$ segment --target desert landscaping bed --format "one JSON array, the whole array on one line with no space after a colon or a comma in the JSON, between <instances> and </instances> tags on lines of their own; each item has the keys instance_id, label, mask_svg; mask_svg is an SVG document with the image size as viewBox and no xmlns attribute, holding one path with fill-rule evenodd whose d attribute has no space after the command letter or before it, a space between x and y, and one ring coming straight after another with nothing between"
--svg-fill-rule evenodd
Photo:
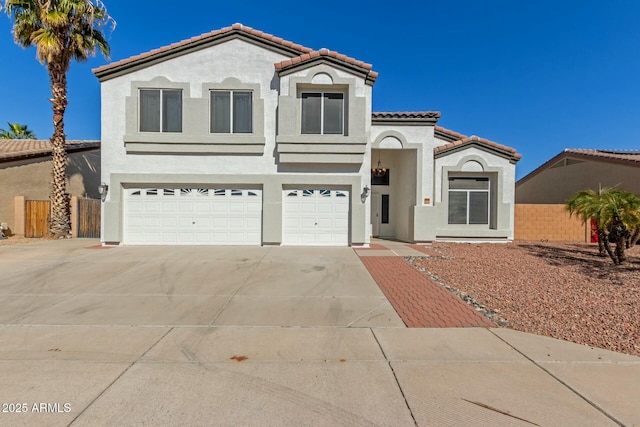
<instances>
[{"instance_id":1,"label":"desert landscaping bed","mask_svg":"<svg viewBox=\"0 0 640 427\"><path fill-rule=\"evenodd\" d=\"M412 264L444 285L456 289L481 305L490 313L495 312L494 321L504 320L509 328L625 353L640 356L640 247L636 246L628 251L627 265L615 267L609 257L598 257L597 245L591 244L525 241L504 244L433 243L432 247L441 257L417 257L409 260Z\"/></svg>"}]
</instances>

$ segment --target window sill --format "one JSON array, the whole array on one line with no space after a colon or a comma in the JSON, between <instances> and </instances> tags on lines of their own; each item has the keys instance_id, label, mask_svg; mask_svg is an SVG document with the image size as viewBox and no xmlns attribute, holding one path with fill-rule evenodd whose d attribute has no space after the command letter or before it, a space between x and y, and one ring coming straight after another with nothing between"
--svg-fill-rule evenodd
<instances>
[{"instance_id":1,"label":"window sill","mask_svg":"<svg viewBox=\"0 0 640 427\"><path fill-rule=\"evenodd\" d=\"M124 136L124 140L125 144L130 143L178 144L208 144L213 145L217 144L230 145L238 144L239 145L245 144L252 145L265 145L266 141L266 137L253 134L219 134L197 135L181 133L162 133L146 133L128 134Z\"/></svg>"}]
</instances>

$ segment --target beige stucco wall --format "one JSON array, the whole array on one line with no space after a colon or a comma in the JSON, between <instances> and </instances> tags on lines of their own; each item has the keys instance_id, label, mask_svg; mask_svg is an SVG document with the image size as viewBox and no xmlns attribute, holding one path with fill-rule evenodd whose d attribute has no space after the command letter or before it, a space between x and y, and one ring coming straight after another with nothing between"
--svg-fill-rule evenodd
<instances>
[{"instance_id":1,"label":"beige stucco wall","mask_svg":"<svg viewBox=\"0 0 640 427\"><path fill-rule=\"evenodd\" d=\"M38 158L4 163L0 163L0 222L6 222L11 230L15 228L14 209L14 196L25 196L26 200L48 200L50 193L51 171L51 161L49 157ZM100 150L71 153L68 157L67 174L69 178L67 190L71 196L98 198L97 187L99 183L100 165Z\"/></svg>"},{"instance_id":2,"label":"beige stucco wall","mask_svg":"<svg viewBox=\"0 0 640 427\"><path fill-rule=\"evenodd\" d=\"M640 168L627 166L604 162L586 161L579 163L547 169L541 172L527 180L516 185L516 203L537 204L563 204L574 194L578 191L585 189L597 190L599 186L603 188L617 186L616 188L640 194Z\"/></svg>"}]
</instances>

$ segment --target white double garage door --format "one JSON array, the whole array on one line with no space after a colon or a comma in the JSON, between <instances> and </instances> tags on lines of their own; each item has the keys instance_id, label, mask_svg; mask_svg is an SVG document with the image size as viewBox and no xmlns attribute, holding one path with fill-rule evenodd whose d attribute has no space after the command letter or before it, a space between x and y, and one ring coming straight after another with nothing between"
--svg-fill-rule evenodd
<instances>
[{"instance_id":1,"label":"white double garage door","mask_svg":"<svg viewBox=\"0 0 640 427\"><path fill-rule=\"evenodd\" d=\"M262 189L230 188L131 188L125 190L124 211L124 244L140 245L262 245L263 207ZM350 199L348 191L329 189L302 189L282 190L282 245L320 246L347 246L349 242L349 211Z\"/></svg>"}]
</instances>

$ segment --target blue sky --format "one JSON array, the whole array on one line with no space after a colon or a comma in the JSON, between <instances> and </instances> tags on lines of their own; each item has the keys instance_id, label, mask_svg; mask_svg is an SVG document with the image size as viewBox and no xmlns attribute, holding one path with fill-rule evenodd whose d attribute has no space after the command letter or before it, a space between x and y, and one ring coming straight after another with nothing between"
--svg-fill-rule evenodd
<instances>
[{"instance_id":1,"label":"blue sky","mask_svg":"<svg viewBox=\"0 0 640 427\"><path fill-rule=\"evenodd\" d=\"M107 8L118 24L109 37L114 61L238 22L315 49L325 47L370 63L380 74L373 91L373 111L413 111L436 110L443 113L438 125L469 135L476 135L516 148L523 156L517 167L517 178L522 177L565 148L640 149L640 1L600 1L585 0L489 1L474 0L402 2L327 1L310 3L286 1L268 3L251 0L240 2L190 2L187 7L176 7L176 2L154 1L105 0ZM0 37L2 97L0 104L0 129L10 122L26 124L41 138L49 138L52 131L48 77L45 68L36 61L34 48L25 50L13 44L9 17L0 15ZM98 139L100 135L99 83L90 70L108 62L99 56L83 64L73 63L69 75L69 105L66 117L66 131L68 139Z\"/></svg>"}]
</instances>

